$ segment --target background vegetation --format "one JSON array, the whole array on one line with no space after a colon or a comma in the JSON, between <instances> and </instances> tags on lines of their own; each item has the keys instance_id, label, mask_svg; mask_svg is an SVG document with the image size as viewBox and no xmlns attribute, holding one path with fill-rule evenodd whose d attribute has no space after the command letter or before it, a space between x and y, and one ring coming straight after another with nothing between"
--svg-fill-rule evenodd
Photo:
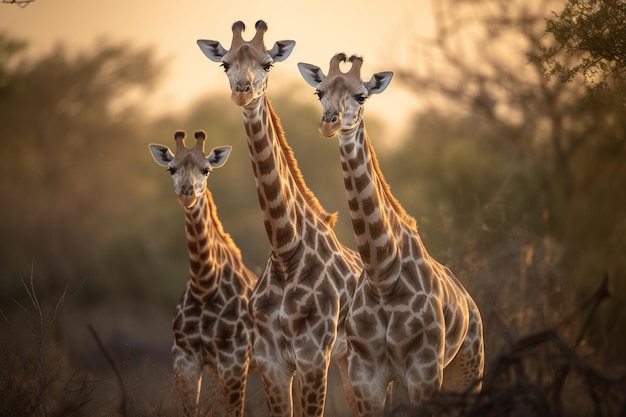
<instances>
[{"instance_id":1,"label":"background vegetation","mask_svg":"<svg viewBox=\"0 0 626 417\"><path fill-rule=\"evenodd\" d=\"M368 129L387 180L399 201L415 218L430 253L453 269L475 297L485 318L487 347L488 392L458 413L558 415L625 415L626 406L619 396L625 380L626 318L623 307L626 297L626 84L623 75L623 55L601 56L606 64L581 72L589 50L569 48L559 37L572 15L549 14L557 5L485 0L477 2L434 2L439 33L434 41L416 40L405 62L394 62L395 81L425 100L399 144L387 146L382 121L367 113ZM107 45L73 56L60 48L31 62L22 59L27 46L7 33L0 36L0 99L1 155L0 306L5 336L0 344L2 415L128 415L169 413L169 317L181 291L187 271L182 212L172 192L170 177L152 161L146 146L150 141L171 145L175 129L206 129L211 147L229 143L235 146L228 163L209 179L223 224L239 246L249 267L260 272L269 250L263 233L239 110L223 104L227 97L210 95L194 104L183 114L157 118L147 116L140 103L158 83L163 63L156 62L153 51L129 45ZM303 83L270 89L270 94L308 184L328 211L340 211L338 235L353 247L335 141L320 139L315 129L319 113L318 103L294 100L292 95L308 96L308 88ZM133 399L154 388L155 379L164 395L144 411ZM486 399L499 399L495 387L508 387L507 406L487 408ZM601 388L585 401L578 394L592 385ZM623 30L623 21L609 21L611 30ZM447 406L433 410L453 415L450 398ZM563 407L565 399L577 398L576 406ZM570 9L585 2L568 2ZM593 409L599 401L607 407Z\"/></svg>"}]
</instances>

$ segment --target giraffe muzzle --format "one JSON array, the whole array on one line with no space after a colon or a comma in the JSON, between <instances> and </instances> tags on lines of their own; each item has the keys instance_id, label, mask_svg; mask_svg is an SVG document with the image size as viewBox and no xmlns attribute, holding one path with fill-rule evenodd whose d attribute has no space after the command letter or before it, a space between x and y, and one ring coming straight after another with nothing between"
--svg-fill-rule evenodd
<instances>
[{"instance_id":1,"label":"giraffe muzzle","mask_svg":"<svg viewBox=\"0 0 626 417\"><path fill-rule=\"evenodd\" d=\"M196 194L186 195L182 194L180 194L178 196L179 203L184 207L189 208L196 204L197 199L195 195Z\"/></svg>"},{"instance_id":2,"label":"giraffe muzzle","mask_svg":"<svg viewBox=\"0 0 626 417\"><path fill-rule=\"evenodd\" d=\"M231 94L231 98L236 105L240 106L244 106L250 103L253 99L252 89L250 87L248 90L244 91L236 91L236 89L233 89Z\"/></svg>"},{"instance_id":3,"label":"giraffe muzzle","mask_svg":"<svg viewBox=\"0 0 626 417\"><path fill-rule=\"evenodd\" d=\"M323 116L320 122L318 129L321 134L326 137L332 137L336 135L340 131L342 124L341 118L337 114L333 115L328 115Z\"/></svg>"}]
</instances>

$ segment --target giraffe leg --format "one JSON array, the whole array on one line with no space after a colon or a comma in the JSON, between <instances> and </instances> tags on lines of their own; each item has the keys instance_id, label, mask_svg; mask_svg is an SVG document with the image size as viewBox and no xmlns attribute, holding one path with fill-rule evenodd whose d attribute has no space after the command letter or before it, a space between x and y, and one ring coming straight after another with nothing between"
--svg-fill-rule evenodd
<instances>
[{"instance_id":1,"label":"giraffe leg","mask_svg":"<svg viewBox=\"0 0 626 417\"><path fill-rule=\"evenodd\" d=\"M358 415L362 417L380 417L383 413L388 383L378 371L374 365L374 361L370 360L365 357L352 354L348 357L349 373L352 382L353 392L357 401Z\"/></svg>"},{"instance_id":2,"label":"giraffe leg","mask_svg":"<svg viewBox=\"0 0 626 417\"><path fill-rule=\"evenodd\" d=\"M223 397L226 416L233 417L243 417L244 413L245 391L247 380L248 362L242 358L236 365L229 364L229 367L219 365L217 370L222 396Z\"/></svg>"},{"instance_id":3,"label":"giraffe leg","mask_svg":"<svg viewBox=\"0 0 626 417\"><path fill-rule=\"evenodd\" d=\"M386 391L386 398L384 404L384 414L386 415L390 414L394 406L394 385L392 380L387 386Z\"/></svg>"},{"instance_id":4,"label":"giraffe leg","mask_svg":"<svg viewBox=\"0 0 626 417\"><path fill-rule=\"evenodd\" d=\"M409 404L417 405L428 399L432 399L438 394L441 389L443 379L444 337L442 328L432 328L423 334L431 336L430 337L424 336L432 343L422 343L420 347L412 352L404 358L404 375Z\"/></svg>"},{"instance_id":5,"label":"giraffe leg","mask_svg":"<svg viewBox=\"0 0 626 417\"><path fill-rule=\"evenodd\" d=\"M328 372L329 362L329 358L321 364L311 363L299 364L297 375L300 381L300 397L303 415L310 417L322 417L324 412Z\"/></svg>"},{"instance_id":6,"label":"giraffe leg","mask_svg":"<svg viewBox=\"0 0 626 417\"><path fill-rule=\"evenodd\" d=\"M482 333L482 323L480 319L477 319L478 310L476 308L470 319L470 321L465 338L458 352L448 365L444 369L443 388L448 391L462 392L467 390L480 391L482 385L482 381L484 366L484 347Z\"/></svg>"},{"instance_id":7,"label":"giraffe leg","mask_svg":"<svg viewBox=\"0 0 626 417\"><path fill-rule=\"evenodd\" d=\"M407 372L406 377L406 381L408 397L409 402L414 405L418 405L425 400L432 399L437 395L441 388L443 376L443 365L438 361L437 363L424 364L419 367L419 372L415 367Z\"/></svg>"},{"instance_id":8,"label":"giraffe leg","mask_svg":"<svg viewBox=\"0 0 626 417\"><path fill-rule=\"evenodd\" d=\"M295 375L293 379L292 392L293 417L306 417L302 409L302 404L301 391L302 383L301 379L299 375Z\"/></svg>"},{"instance_id":9,"label":"giraffe leg","mask_svg":"<svg viewBox=\"0 0 626 417\"><path fill-rule=\"evenodd\" d=\"M348 367L347 355L336 359L336 363L340 374L343 390L349 405L352 411L354 416L358 416L359 413L356 399L349 376Z\"/></svg>"},{"instance_id":10,"label":"giraffe leg","mask_svg":"<svg viewBox=\"0 0 626 417\"><path fill-rule=\"evenodd\" d=\"M271 417L292 417L293 413L292 404L292 386L294 373L283 366L274 358L263 358L256 355L256 361L264 386L269 413Z\"/></svg>"},{"instance_id":11,"label":"giraffe leg","mask_svg":"<svg viewBox=\"0 0 626 417\"><path fill-rule=\"evenodd\" d=\"M186 357L178 356L174 362L174 367L175 385L183 406L183 416L188 417L195 416L198 411L201 384L202 380L202 367L197 364L187 354Z\"/></svg>"}]
</instances>

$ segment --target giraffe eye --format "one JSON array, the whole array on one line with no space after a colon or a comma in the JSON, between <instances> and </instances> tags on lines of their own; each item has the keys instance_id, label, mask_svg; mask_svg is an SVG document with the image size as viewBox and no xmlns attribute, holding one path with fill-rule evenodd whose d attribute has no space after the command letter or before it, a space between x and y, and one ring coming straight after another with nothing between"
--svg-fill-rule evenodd
<instances>
[{"instance_id":1,"label":"giraffe eye","mask_svg":"<svg viewBox=\"0 0 626 417\"><path fill-rule=\"evenodd\" d=\"M273 67L273 63L269 62L271 63L268 63L264 65L263 64L263 69L267 72L269 72L272 67Z\"/></svg>"},{"instance_id":2,"label":"giraffe eye","mask_svg":"<svg viewBox=\"0 0 626 417\"><path fill-rule=\"evenodd\" d=\"M176 172L176 168L172 167L168 167L167 170L171 175L174 175Z\"/></svg>"},{"instance_id":3,"label":"giraffe eye","mask_svg":"<svg viewBox=\"0 0 626 417\"><path fill-rule=\"evenodd\" d=\"M355 96L354 98L359 104L363 104L367 98L367 96L363 95L357 95L359 96Z\"/></svg>"},{"instance_id":4,"label":"giraffe eye","mask_svg":"<svg viewBox=\"0 0 626 417\"><path fill-rule=\"evenodd\" d=\"M206 168L201 171L204 176L208 176L209 172L210 174L210 169Z\"/></svg>"},{"instance_id":5,"label":"giraffe eye","mask_svg":"<svg viewBox=\"0 0 626 417\"><path fill-rule=\"evenodd\" d=\"M321 100L322 99L324 94L323 93L322 91L318 90L316 90L314 94Z\"/></svg>"},{"instance_id":6,"label":"giraffe eye","mask_svg":"<svg viewBox=\"0 0 626 417\"><path fill-rule=\"evenodd\" d=\"M224 62L219 66L223 67L223 68L226 73L230 67L230 64L224 63Z\"/></svg>"}]
</instances>

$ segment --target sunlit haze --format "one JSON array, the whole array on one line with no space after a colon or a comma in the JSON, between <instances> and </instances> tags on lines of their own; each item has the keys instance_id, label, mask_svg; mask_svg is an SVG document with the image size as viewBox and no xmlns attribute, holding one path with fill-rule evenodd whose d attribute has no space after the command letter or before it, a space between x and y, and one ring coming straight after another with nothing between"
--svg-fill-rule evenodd
<instances>
[{"instance_id":1,"label":"sunlit haze","mask_svg":"<svg viewBox=\"0 0 626 417\"><path fill-rule=\"evenodd\" d=\"M397 54L405 55L409 46L409 37L430 35L433 29L430 2L426 0L405 0L383 3L359 0L303 2L282 0L272 1L241 1L187 0L183 2L140 0L130 1L36 0L24 8L9 4L0 4L0 29L13 37L27 41L29 57L50 52L56 45L62 45L70 52L97 46L99 42L127 42L136 47L152 47L158 57L169 61L168 70L149 104L151 114L182 110L199 96L215 90L224 91L224 100L228 99L227 90L228 84L221 68L204 57L195 42L200 38L218 40L228 49L232 37L231 24L240 19L248 26L244 38L248 39L254 35L254 23L260 18L270 26L265 38L268 49L276 40L291 39L296 41L296 47L288 60L275 66L270 80L269 93L298 84L305 86L297 70L297 62L312 63L326 69L330 58L337 52L362 55L365 59L363 79L378 71L391 70ZM384 124L397 132L408 113L420 101L403 91L402 84L392 82L386 92L368 102L368 113L381 113Z\"/></svg>"}]
</instances>

